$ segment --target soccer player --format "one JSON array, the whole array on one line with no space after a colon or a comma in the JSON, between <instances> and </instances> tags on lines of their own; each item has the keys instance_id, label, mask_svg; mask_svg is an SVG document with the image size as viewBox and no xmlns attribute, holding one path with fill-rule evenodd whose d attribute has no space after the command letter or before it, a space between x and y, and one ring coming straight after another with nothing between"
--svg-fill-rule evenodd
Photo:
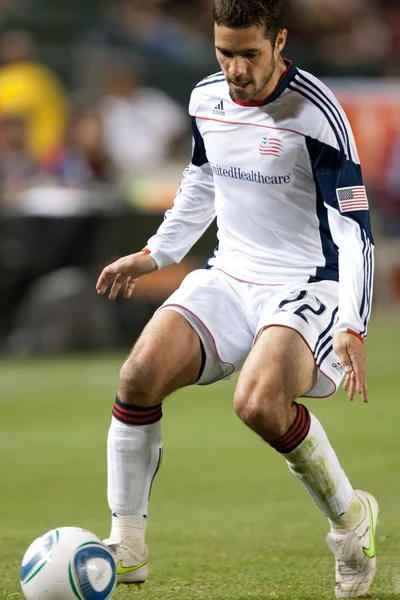
<instances>
[{"instance_id":1,"label":"soccer player","mask_svg":"<svg viewBox=\"0 0 400 600\"><path fill-rule=\"evenodd\" d=\"M242 421L279 453L330 522L326 541L336 560L336 597L354 598L368 593L376 571L375 530L378 518L378 503L370 493L355 490L344 472L320 422L297 399L303 397L327 397L335 392L342 379L351 401L358 392L365 403L368 399L365 368L364 341L371 307L373 268L373 248L367 198L354 139L347 118L334 95L323 83L281 56L286 40L284 0L213 0L216 55L222 70L202 80L192 91L189 107L193 130L193 152L172 207L158 231L141 251L122 258L104 268L97 283L97 291L114 300L119 293L130 299L137 278L181 260L216 217L219 245L206 268L192 272L150 320L121 369L108 440L108 499L113 518L108 544L115 555L120 583L141 583L148 573L145 531L149 493L162 456L161 420L163 399L174 390L193 384L209 384L240 370L232 405Z\"/></svg>"}]
</instances>

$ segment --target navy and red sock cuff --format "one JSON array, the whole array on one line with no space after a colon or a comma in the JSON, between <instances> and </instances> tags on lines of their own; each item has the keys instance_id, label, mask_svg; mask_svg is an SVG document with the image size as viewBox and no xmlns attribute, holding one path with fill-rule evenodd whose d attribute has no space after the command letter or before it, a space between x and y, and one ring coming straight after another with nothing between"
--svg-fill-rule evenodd
<instances>
[{"instance_id":1,"label":"navy and red sock cuff","mask_svg":"<svg viewBox=\"0 0 400 600\"><path fill-rule=\"evenodd\" d=\"M117 396L112 411L113 416L119 421L128 425L147 425L155 423L161 419L162 415L162 403L150 407L134 405L122 402Z\"/></svg>"},{"instance_id":2,"label":"navy and red sock cuff","mask_svg":"<svg viewBox=\"0 0 400 600\"><path fill-rule=\"evenodd\" d=\"M297 407L297 415L293 424L286 434L279 439L269 444L274 448L274 449L283 454L293 451L307 437L311 423L311 416L307 408L301 404L295 403Z\"/></svg>"}]
</instances>

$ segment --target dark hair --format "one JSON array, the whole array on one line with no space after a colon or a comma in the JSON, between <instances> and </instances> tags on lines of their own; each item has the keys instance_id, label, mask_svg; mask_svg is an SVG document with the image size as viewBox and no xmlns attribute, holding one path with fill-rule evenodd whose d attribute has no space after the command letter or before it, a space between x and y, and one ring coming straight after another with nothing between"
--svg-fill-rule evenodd
<instances>
[{"instance_id":1,"label":"dark hair","mask_svg":"<svg viewBox=\"0 0 400 600\"><path fill-rule=\"evenodd\" d=\"M213 8L212 12L213 18L215 24L225 26L232 29L256 26L265 26L265 36L274 45L278 34L284 26L284 22L286 11L286 0L213 0Z\"/></svg>"}]
</instances>

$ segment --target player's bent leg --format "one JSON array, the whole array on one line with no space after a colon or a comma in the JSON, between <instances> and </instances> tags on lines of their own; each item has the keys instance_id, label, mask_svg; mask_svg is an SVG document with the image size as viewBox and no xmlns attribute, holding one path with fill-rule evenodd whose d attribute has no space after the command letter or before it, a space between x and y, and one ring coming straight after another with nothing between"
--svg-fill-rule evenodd
<instances>
[{"instance_id":1,"label":"player's bent leg","mask_svg":"<svg viewBox=\"0 0 400 600\"><path fill-rule=\"evenodd\" d=\"M186 319L179 312L162 310L156 313L147 325L121 368L117 394L122 402L147 407L152 407L158 404L168 395L176 390L196 382L198 378L202 362L201 346L199 337Z\"/></svg>"},{"instance_id":2,"label":"player's bent leg","mask_svg":"<svg viewBox=\"0 0 400 600\"><path fill-rule=\"evenodd\" d=\"M291 328L271 326L261 332L241 371L234 394L234 408L239 417L252 429L266 441L270 443L281 438L289 429L295 420L298 410L295 399L303 395L312 388L316 379L316 369L314 359L308 347L300 335Z\"/></svg>"},{"instance_id":3,"label":"player's bent leg","mask_svg":"<svg viewBox=\"0 0 400 600\"><path fill-rule=\"evenodd\" d=\"M160 311L149 322L121 369L118 387L118 393L113 409L113 415L107 441L108 473L108 501L112 514L112 525L109 539L104 540L114 554L119 583L140 585L148 578L148 553L145 538L148 502L153 480L161 464L162 452L162 442L160 421L162 416L161 403L166 396L177 389L196 382L202 365L202 353L199 337L182 315L172 311Z\"/></svg>"},{"instance_id":4,"label":"player's bent leg","mask_svg":"<svg viewBox=\"0 0 400 600\"><path fill-rule=\"evenodd\" d=\"M316 372L314 358L307 344L295 330L286 327L270 326L261 333L242 370L234 396L234 408L239 417L252 429L274 448L284 456L290 470L301 482L323 513L329 518L332 530L327 541L336 558L336 596L350 598L365 594L371 585L375 572L374 538L378 511L375 499L364 492L355 493L343 470L320 422L306 407L296 402L296 398L304 395L315 386Z\"/></svg>"}]
</instances>

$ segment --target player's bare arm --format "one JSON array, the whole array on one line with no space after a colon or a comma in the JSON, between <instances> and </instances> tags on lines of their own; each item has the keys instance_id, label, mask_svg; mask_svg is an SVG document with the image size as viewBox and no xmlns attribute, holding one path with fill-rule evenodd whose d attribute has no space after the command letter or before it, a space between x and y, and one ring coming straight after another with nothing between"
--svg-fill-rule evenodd
<instances>
[{"instance_id":1,"label":"player's bare arm","mask_svg":"<svg viewBox=\"0 0 400 600\"><path fill-rule=\"evenodd\" d=\"M139 277L150 273L158 269L154 260L146 253L141 251L136 253L119 258L118 260L106 266L101 273L97 281L96 290L99 295L104 295L110 286L108 298L113 301L118 295L121 290L125 299L131 298L136 282Z\"/></svg>"},{"instance_id":2,"label":"player's bare arm","mask_svg":"<svg viewBox=\"0 0 400 600\"><path fill-rule=\"evenodd\" d=\"M341 364L345 372L344 390L347 391L349 400L353 400L356 393L359 393L363 402L368 403L368 394L366 377L365 354L363 341L353 334L346 332L337 332L334 337L333 344L334 349L340 358Z\"/></svg>"}]
</instances>

